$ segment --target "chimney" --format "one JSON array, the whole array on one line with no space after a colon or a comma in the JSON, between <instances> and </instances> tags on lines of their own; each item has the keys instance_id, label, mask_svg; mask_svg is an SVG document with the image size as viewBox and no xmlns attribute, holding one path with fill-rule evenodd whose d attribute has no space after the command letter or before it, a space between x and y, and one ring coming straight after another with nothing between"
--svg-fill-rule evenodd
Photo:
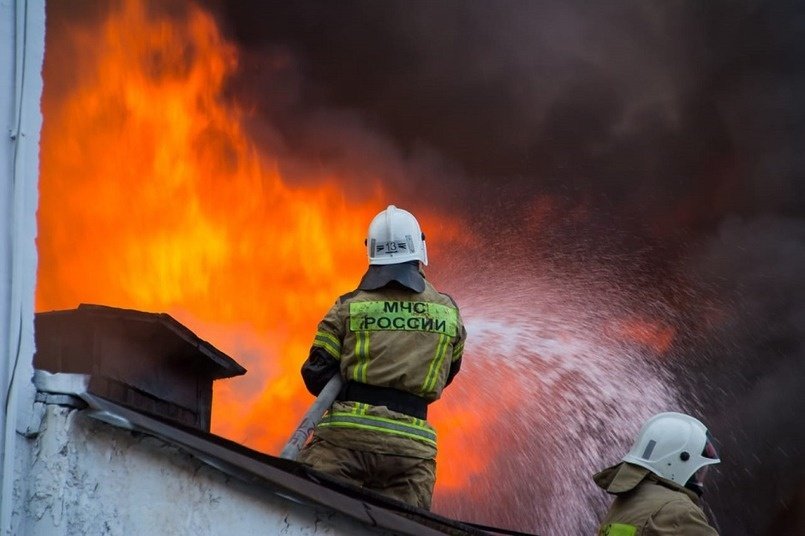
<instances>
[{"instance_id":1,"label":"chimney","mask_svg":"<svg viewBox=\"0 0 805 536\"><path fill-rule=\"evenodd\" d=\"M35 315L36 352L33 367L51 372L77 373L90 375L89 392L140 411L209 432L210 424L213 380L245 374L246 370L231 358L205 341L167 314L144 312L97 305L81 304L77 309L39 313Z\"/></svg>"}]
</instances>

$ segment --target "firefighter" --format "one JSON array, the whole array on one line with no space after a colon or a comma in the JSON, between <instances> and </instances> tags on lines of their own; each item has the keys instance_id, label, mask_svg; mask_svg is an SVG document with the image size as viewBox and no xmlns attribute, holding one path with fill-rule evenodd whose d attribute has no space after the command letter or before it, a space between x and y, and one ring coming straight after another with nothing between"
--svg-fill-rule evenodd
<instances>
[{"instance_id":1,"label":"firefighter","mask_svg":"<svg viewBox=\"0 0 805 536\"><path fill-rule=\"evenodd\" d=\"M427 420L428 405L438 399L460 369L466 333L457 305L451 297L437 291L425 277L422 266L428 264L425 238L416 219L411 213L391 205L371 220L366 241L369 266L356 290L339 297L319 324L309 356L302 367L302 376L308 390L315 396L335 374L341 374L345 383L337 399L316 427L311 440L301 452L299 460L320 471L418 507L429 509L435 480L436 432Z\"/></svg>"},{"instance_id":2,"label":"firefighter","mask_svg":"<svg viewBox=\"0 0 805 536\"><path fill-rule=\"evenodd\" d=\"M600 472L593 477L597 485L616 497L599 528L598 536L642 536L651 535L718 536L717 532L709 523L699 504L708 467L720 461L706 428L699 420L685 414L670 412L655 415L644 424L634 444L621 463Z\"/></svg>"}]
</instances>

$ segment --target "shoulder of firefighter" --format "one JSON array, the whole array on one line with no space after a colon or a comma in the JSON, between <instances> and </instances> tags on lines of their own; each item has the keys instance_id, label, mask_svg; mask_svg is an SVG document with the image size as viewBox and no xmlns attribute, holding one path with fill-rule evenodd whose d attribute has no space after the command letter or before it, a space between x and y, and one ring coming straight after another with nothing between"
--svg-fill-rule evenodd
<instances>
[{"instance_id":1,"label":"shoulder of firefighter","mask_svg":"<svg viewBox=\"0 0 805 536\"><path fill-rule=\"evenodd\" d=\"M718 536L717 531L709 525L707 518L698 504L698 499L693 492L671 481L654 474L647 469L623 461L598 473L593 478L597 485L616 497L599 527L598 536L644 536L648 535L667 536L681 534L697 536Z\"/></svg>"},{"instance_id":2,"label":"shoulder of firefighter","mask_svg":"<svg viewBox=\"0 0 805 536\"><path fill-rule=\"evenodd\" d=\"M345 380L345 385L338 398L340 411L330 411L318 426L350 427L381 431L435 445L435 433L427 422L427 405L438 399L460 370L466 333L458 307L451 297L437 290L427 281L423 292L413 292L408 289L389 287L372 290L357 290L338 298L318 326L308 358L302 366L302 374L306 388L316 396L333 375L340 373ZM391 415L381 416L372 408L386 406Z\"/></svg>"}]
</instances>

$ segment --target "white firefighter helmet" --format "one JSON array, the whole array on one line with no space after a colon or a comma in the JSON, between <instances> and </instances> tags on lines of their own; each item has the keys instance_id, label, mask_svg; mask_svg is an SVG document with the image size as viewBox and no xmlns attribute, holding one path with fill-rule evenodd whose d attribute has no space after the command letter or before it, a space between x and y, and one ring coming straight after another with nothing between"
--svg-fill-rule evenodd
<instances>
[{"instance_id":1,"label":"white firefighter helmet","mask_svg":"<svg viewBox=\"0 0 805 536\"><path fill-rule=\"evenodd\" d=\"M415 217L408 211L389 205L386 210L379 213L370 223L366 243L369 261L369 265L380 265L397 264L414 260L421 261L424 265L428 265L425 238Z\"/></svg>"},{"instance_id":2,"label":"white firefighter helmet","mask_svg":"<svg viewBox=\"0 0 805 536\"><path fill-rule=\"evenodd\" d=\"M623 461L643 467L657 475L684 486L693 475L704 466L721 463L704 424L691 416L674 412L656 414L644 424L630 451L623 457Z\"/></svg>"}]
</instances>

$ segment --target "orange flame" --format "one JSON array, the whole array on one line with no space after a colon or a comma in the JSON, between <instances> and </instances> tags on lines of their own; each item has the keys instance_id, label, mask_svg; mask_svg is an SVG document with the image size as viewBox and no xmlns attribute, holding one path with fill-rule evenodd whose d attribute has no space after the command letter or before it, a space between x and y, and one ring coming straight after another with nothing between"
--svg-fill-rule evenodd
<instances>
[{"instance_id":1,"label":"orange flame","mask_svg":"<svg viewBox=\"0 0 805 536\"><path fill-rule=\"evenodd\" d=\"M212 431L265 451L278 452L310 402L299 376L299 367L308 352L316 324L337 296L353 288L366 266L361 239L372 216L385 205L383 186L375 182L362 202L348 201L339 186L346 176L294 187L282 178L271 147L257 149L243 127L244 112L221 96L224 84L237 67L237 50L221 36L211 15L190 5L185 17L159 15L158 9L129 0L112 9L100 28L72 28L67 43L50 43L46 60L39 221L38 311L74 307L84 302L170 313L249 368L246 378L216 382ZM458 234L448 220L424 213L423 223L436 243ZM439 458L459 460L462 446L451 440L446 426L456 415L442 417L435 423L445 439ZM62 46L74 46L78 52L59 65L53 58ZM462 486L461 478L451 473L449 486ZM441 472L461 462L448 461L439 464ZM473 416L465 416L465 426L472 426Z\"/></svg>"},{"instance_id":2,"label":"orange flame","mask_svg":"<svg viewBox=\"0 0 805 536\"><path fill-rule=\"evenodd\" d=\"M676 335L676 331L674 327L635 316L610 322L607 327L608 333L620 341L639 344L651 350L658 355L665 354L671 346Z\"/></svg>"}]
</instances>

